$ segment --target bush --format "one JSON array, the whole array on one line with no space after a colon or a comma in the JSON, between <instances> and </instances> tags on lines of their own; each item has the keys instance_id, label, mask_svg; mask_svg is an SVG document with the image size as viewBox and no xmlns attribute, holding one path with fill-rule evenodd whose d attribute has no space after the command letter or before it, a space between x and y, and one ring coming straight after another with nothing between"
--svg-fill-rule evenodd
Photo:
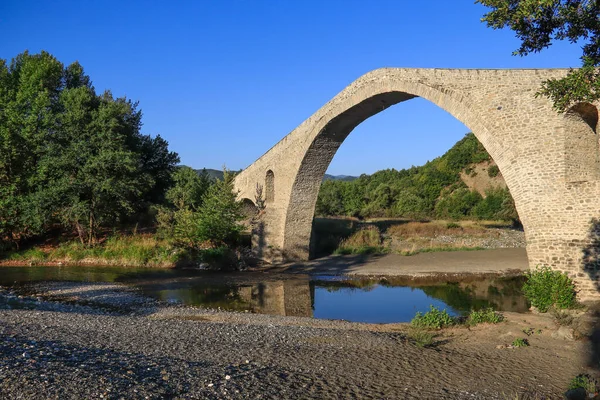
<instances>
[{"instance_id":1,"label":"bush","mask_svg":"<svg viewBox=\"0 0 600 400\"><path fill-rule=\"evenodd\" d=\"M209 187L202 200L202 204L197 214L197 239L200 241L207 241L219 245L236 243L243 228L240 222L244 218L241 208L241 204L236 200L236 196L233 185L233 176L225 170L223 180L219 180Z\"/></svg>"},{"instance_id":2,"label":"bush","mask_svg":"<svg viewBox=\"0 0 600 400\"><path fill-rule=\"evenodd\" d=\"M455 319L449 315L445 309L442 311L431 305L430 310L424 314L418 312L412 320L411 325L417 328L432 329L439 329L450 326L455 324Z\"/></svg>"},{"instance_id":3,"label":"bush","mask_svg":"<svg viewBox=\"0 0 600 400\"><path fill-rule=\"evenodd\" d=\"M411 329L408 333L408 337L412 339L417 346L422 348L431 347L435 344L434 343L435 335L428 331L420 328Z\"/></svg>"},{"instance_id":4,"label":"bush","mask_svg":"<svg viewBox=\"0 0 600 400\"><path fill-rule=\"evenodd\" d=\"M553 306L559 309L573 308L576 304L576 294L574 285L571 279L565 274L559 271L555 271L547 267L542 267L526 273L527 280L523 286L523 292L532 305L537 308L541 312L546 312Z\"/></svg>"},{"instance_id":5,"label":"bush","mask_svg":"<svg viewBox=\"0 0 600 400\"><path fill-rule=\"evenodd\" d=\"M572 390L580 388L584 389L588 395L595 395L598 390L598 386L596 380L589 375L585 374L580 374L571 380L569 384L568 390Z\"/></svg>"},{"instance_id":6,"label":"bush","mask_svg":"<svg viewBox=\"0 0 600 400\"><path fill-rule=\"evenodd\" d=\"M216 270L235 270L239 268L240 261L235 251L225 246L210 248L200 250L200 259L204 262L208 264L209 268Z\"/></svg>"},{"instance_id":7,"label":"bush","mask_svg":"<svg viewBox=\"0 0 600 400\"><path fill-rule=\"evenodd\" d=\"M527 339L523 338L517 338L512 342L512 346L515 347L527 347L530 345Z\"/></svg>"},{"instance_id":8,"label":"bush","mask_svg":"<svg viewBox=\"0 0 600 400\"><path fill-rule=\"evenodd\" d=\"M480 323L491 323L495 324L503 321L505 316L495 311L491 308L487 308L480 310L471 312L467 320L467 324L472 325L476 325Z\"/></svg>"},{"instance_id":9,"label":"bush","mask_svg":"<svg viewBox=\"0 0 600 400\"><path fill-rule=\"evenodd\" d=\"M499 173L499 167L496 165L491 165L488 169L488 176L494 178L492 177L496 177Z\"/></svg>"}]
</instances>

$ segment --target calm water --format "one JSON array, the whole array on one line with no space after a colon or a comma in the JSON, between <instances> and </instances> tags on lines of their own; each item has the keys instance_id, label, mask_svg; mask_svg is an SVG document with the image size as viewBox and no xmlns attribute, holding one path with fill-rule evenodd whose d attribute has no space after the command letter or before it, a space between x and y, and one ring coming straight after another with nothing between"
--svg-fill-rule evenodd
<instances>
[{"instance_id":1,"label":"calm water","mask_svg":"<svg viewBox=\"0 0 600 400\"><path fill-rule=\"evenodd\" d=\"M525 312L529 307L521 292L523 278L503 278L470 280L461 282L388 280L349 279L341 277L259 273L222 273L176 270L155 270L105 267L2 267L0 271L0 286L16 286L36 281L120 282L139 288L145 295L167 302L229 310L293 316L307 316L322 319L339 319L361 322L381 323L410 321L417 312L426 312L431 305L447 310L453 315L459 315L474 309L490 307L503 311Z\"/></svg>"}]
</instances>

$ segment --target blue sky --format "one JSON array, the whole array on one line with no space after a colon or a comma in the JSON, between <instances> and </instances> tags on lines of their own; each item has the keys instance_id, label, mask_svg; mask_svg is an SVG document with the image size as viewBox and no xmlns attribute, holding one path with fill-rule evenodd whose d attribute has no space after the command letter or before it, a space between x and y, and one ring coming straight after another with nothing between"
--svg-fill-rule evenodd
<instances>
[{"instance_id":1,"label":"blue sky","mask_svg":"<svg viewBox=\"0 0 600 400\"><path fill-rule=\"evenodd\" d=\"M183 164L199 167L240 169L247 166L360 75L380 67L454 68L530 68L575 67L579 65L580 47L560 42L544 52L526 57L517 57L510 55L519 45L512 32L488 29L480 20L486 9L472 1L332 0L270 0L122 1L0 0L0 58L10 59L26 49L32 52L47 50L65 64L78 60L92 79L98 92L109 89L116 95L138 100L143 111L144 133L161 134L180 155ZM329 168L329 173L355 175L387 168L403 168L421 164L442 154L469 130L453 117L424 99L414 99L395 106L369 119L355 129L341 147Z\"/></svg>"}]
</instances>

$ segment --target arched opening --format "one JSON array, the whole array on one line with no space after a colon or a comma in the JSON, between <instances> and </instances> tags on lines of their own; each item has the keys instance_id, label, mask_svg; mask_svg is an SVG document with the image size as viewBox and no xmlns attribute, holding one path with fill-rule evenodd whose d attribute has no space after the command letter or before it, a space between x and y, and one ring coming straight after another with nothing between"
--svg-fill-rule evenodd
<instances>
[{"instance_id":1,"label":"arched opening","mask_svg":"<svg viewBox=\"0 0 600 400\"><path fill-rule=\"evenodd\" d=\"M566 118L574 118L579 119L586 123L595 133L597 133L598 119L598 112L597 108L593 105L589 103L578 103L570 108L566 113Z\"/></svg>"},{"instance_id":2,"label":"arched opening","mask_svg":"<svg viewBox=\"0 0 600 400\"><path fill-rule=\"evenodd\" d=\"M490 167L496 161L497 169L495 174L503 176L509 189L514 178L509 160L513 157L510 150L498 143L485 124L484 111L478 109L477 104L471 104L469 100L447 88L438 88L416 82L388 81L381 85L367 85L358 88L353 87L352 96L343 96L343 93L324 107L320 112L328 117L312 129L312 141L304 155L294 182L285 220L283 250L288 258L305 258L309 255L313 256L312 225L319 189L324 175L335 154L348 135L363 121L395 104L418 97L424 98L451 114L470 129L482 145L490 154ZM519 199L515 198L515 213L519 206ZM501 112L502 107L496 107L494 112ZM522 261L526 264L525 252Z\"/></svg>"},{"instance_id":3,"label":"arched opening","mask_svg":"<svg viewBox=\"0 0 600 400\"><path fill-rule=\"evenodd\" d=\"M249 219L254 217L258 215L259 211L258 207L255 205L253 201L247 198L244 198L240 201L241 205L241 209L242 213L245 217Z\"/></svg>"},{"instance_id":4,"label":"arched opening","mask_svg":"<svg viewBox=\"0 0 600 400\"><path fill-rule=\"evenodd\" d=\"M271 203L274 201L275 197L275 179L274 174L272 170L268 170L266 173L265 180L265 200L267 204Z\"/></svg>"},{"instance_id":5,"label":"arched opening","mask_svg":"<svg viewBox=\"0 0 600 400\"><path fill-rule=\"evenodd\" d=\"M564 144L565 154L565 178L566 182L585 182L598 179L600 172L600 166L599 147L597 131L598 123L598 111L596 107L588 103L578 103L569 109L565 114L564 118L565 140Z\"/></svg>"}]
</instances>

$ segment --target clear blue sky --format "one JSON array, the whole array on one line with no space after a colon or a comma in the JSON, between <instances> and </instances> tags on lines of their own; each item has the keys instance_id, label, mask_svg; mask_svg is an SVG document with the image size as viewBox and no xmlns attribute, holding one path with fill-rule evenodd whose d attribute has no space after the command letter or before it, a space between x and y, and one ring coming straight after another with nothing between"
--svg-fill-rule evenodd
<instances>
[{"instance_id":1,"label":"clear blue sky","mask_svg":"<svg viewBox=\"0 0 600 400\"><path fill-rule=\"evenodd\" d=\"M259 0L133 1L0 0L0 58L10 59L27 49L31 52L47 50L65 64L78 60L91 77L98 92L109 89L116 95L138 100L143 111L144 133L161 134L180 155L182 163L194 167L220 168L224 163L232 170L246 167L355 79L370 70L383 67L456 68L529 68L574 67L579 65L580 47L566 43L557 44L544 52L523 58L510 55L519 45L511 31L494 31L479 21L486 9L470 1L332 0L263 1ZM425 100L415 99L391 108L367 120L356 129L341 147L329 169L329 173L355 175L387 168L403 168L421 164L442 154L468 131L459 121Z\"/></svg>"}]
</instances>

